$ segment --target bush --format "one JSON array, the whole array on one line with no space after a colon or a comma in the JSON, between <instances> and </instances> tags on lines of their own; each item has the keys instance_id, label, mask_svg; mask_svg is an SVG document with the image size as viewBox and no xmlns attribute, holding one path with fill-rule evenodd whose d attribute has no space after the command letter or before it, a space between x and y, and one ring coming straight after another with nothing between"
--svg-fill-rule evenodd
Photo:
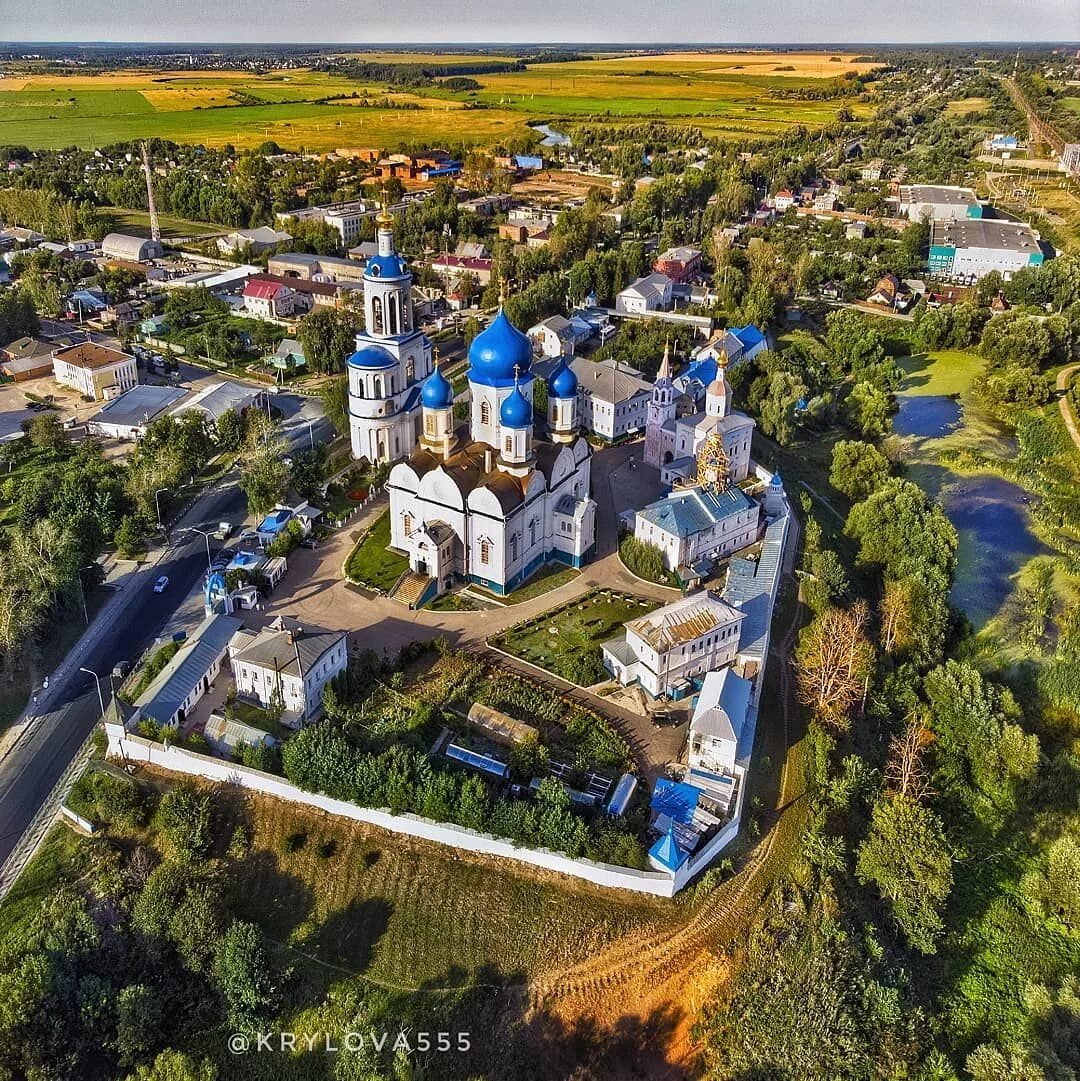
<instances>
[{"instance_id":1,"label":"bush","mask_svg":"<svg viewBox=\"0 0 1080 1081\"><path fill-rule=\"evenodd\" d=\"M147 819L147 801L138 784L132 779L119 777L107 772L95 770L84 774L75 785L68 803L74 811L106 826L118 826L124 828L136 828L144 825Z\"/></svg>"},{"instance_id":2,"label":"bush","mask_svg":"<svg viewBox=\"0 0 1080 1081\"><path fill-rule=\"evenodd\" d=\"M211 794L201 792L193 781L186 779L179 782L174 789L163 796L157 812L157 822L174 856L181 860L190 860L208 853L212 841L213 803Z\"/></svg>"},{"instance_id":3,"label":"bush","mask_svg":"<svg viewBox=\"0 0 1080 1081\"><path fill-rule=\"evenodd\" d=\"M630 571L642 579L664 585L672 585L672 577L664 565L664 556L662 550L655 545L640 540L629 534L621 542L619 548L620 558Z\"/></svg>"}]
</instances>

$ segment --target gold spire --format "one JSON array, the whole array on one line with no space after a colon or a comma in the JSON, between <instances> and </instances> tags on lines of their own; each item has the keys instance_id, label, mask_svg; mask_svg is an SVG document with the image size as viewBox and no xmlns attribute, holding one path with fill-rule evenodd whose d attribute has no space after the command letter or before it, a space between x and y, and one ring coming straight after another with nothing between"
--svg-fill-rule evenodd
<instances>
[{"instance_id":1,"label":"gold spire","mask_svg":"<svg viewBox=\"0 0 1080 1081\"><path fill-rule=\"evenodd\" d=\"M440 356L440 351L438 345L435 345L433 351L433 365L436 370L439 366Z\"/></svg>"},{"instance_id":2,"label":"gold spire","mask_svg":"<svg viewBox=\"0 0 1080 1081\"><path fill-rule=\"evenodd\" d=\"M720 369L726 371L729 364L729 357L725 350L721 350L718 359L718 364Z\"/></svg>"},{"instance_id":3,"label":"gold spire","mask_svg":"<svg viewBox=\"0 0 1080 1081\"><path fill-rule=\"evenodd\" d=\"M384 199L381 204L381 208L375 219L377 228L382 229L392 229L394 222L394 217L389 208L387 203Z\"/></svg>"},{"instance_id":4,"label":"gold spire","mask_svg":"<svg viewBox=\"0 0 1080 1081\"><path fill-rule=\"evenodd\" d=\"M666 337L664 352L657 378L670 379L670 339Z\"/></svg>"},{"instance_id":5,"label":"gold spire","mask_svg":"<svg viewBox=\"0 0 1080 1081\"><path fill-rule=\"evenodd\" d=\"M499 298L500 306L504 306L508 296L508 281L504 278L500 278L499 291Z\"/></svg>"}]
</instances>

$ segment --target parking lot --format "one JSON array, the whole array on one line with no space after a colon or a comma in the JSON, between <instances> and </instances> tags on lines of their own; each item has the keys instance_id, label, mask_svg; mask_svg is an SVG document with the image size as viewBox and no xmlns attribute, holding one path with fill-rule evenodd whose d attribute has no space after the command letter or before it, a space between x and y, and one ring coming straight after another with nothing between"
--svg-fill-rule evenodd
<instances>
[{"instance_id":1,"label":"parking lot","mask_svg":"<svg viewBox=\"0 0 1080 1081\"><path fill-rule=\"evenodd\" d=\"M100 403L84 402L79 394L70 388L59 386L50 375L34 379L0 385L0 442L15 437L21 433L21 426L24 420L34 417L38 412L31 408L30 394L44 400L51 394L56 409L52 411L65 423L74 417L76 423L82 423L100 408Z\"/></svg>"}]
</instances>

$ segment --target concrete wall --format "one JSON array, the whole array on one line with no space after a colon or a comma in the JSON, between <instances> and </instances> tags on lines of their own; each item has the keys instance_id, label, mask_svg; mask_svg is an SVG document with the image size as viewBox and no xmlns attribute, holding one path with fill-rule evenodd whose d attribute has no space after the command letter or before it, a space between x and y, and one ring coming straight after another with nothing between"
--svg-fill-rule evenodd
<instances>
[{"instance_id":1,"label":"concrete wall","mask_svg":"<svg viewBox=\"0 0 1080 1081\"><path fill-rule=\"evenodd\" d=\"M154 765L171 771L237 785L352 820L367 823L389 831L487 855L513 860L588 881L597 885L670 898L708 863L702 861L706 850L682 867L678 876L654 871L642 871L573 858L544 849L520 848L507 840L448 823L438 823L409 814L394 815L385 810L361 807L351 803L299 789L285 779L224 760L157 743L125 732L121 726L106 724L109 756ZM739 831L736 818L709 844L710 860Z\"/></svg>"}]
</instances>

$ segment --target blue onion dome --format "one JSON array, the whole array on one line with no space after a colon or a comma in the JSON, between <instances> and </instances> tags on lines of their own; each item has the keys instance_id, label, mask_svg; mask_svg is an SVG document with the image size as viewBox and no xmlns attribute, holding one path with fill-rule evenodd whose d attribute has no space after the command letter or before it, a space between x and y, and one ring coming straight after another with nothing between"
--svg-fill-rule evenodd
<instances>
[{"instance_id":1,"label":"blue onion dome","mask_svg":"<svg viewBox=\"0 0 1080 1081\"><path fill-rule=\"evenodd\" d=\"M531 427L533 422L533 406L525 397L517 385L512 392L504 401L500 409L500 416L501 424L507 427L518 429Z\"/></svg>"},{"instance_id":2,"label":"blue onion dome","mask_svg":"<svg viewBox=\"0 0 1080 1081\"><path fill-rule=\"evenodd\" d=\"M450 383L442 374L437 365L423 384L421 394L422 406L433 409L442 409L449 408L453 405L454 395L453 389Z\"/></svg>"},{"instance_id":3,"label":"blue onion dome","mask_svg":"<svg viewBox=\"0 0 1080 1081\"><path fill-rule=\"evenodd\" d=\"M468 351L470 381L487 386L509 386L515 381L515 374L524 375L528 373L532 360L532 346L527 336L515 328L500 308L492 323L474 339Z\"/></svg>"},{"instance_id":4,"label":"blue onion dome","mask_svg":"<svg viewBox=\"0 0 1080 1081\"><path fill-rule=\"evenodd\" d=\"M394 279L408 276L408 270L404 259L395 252L388 255L371 255L366 262L364 273L366 277L378 279Z\"/></svg>"},{"instance_id":5,"label":"blue onion dome","mask_svg":"<svg viewBox=\"0 0 1080 1081\"><path fill-rule=\"evenodd\" d=\"M547 381L549 396L558 399L567 399L576 397L578 386L578 379L570 366L566 361L565 357L561 357L558 363L549 376Z\"/></svg>"},{"instance_id":6,"label":"blue onion dome","mask_svg":"<svg viewBox=\"0 0 1080 1081\"><path fill-rule=\"evenodd\" d=\"M782 481L779 473L774 473L770 480L770 485L776 487L782 487Z\"/></svg>"},{"instance_id":7,"label":"blue onion dome","mask_svg":"<svg viewBox=\"0 0 1080 1081\"><path fill-rule=\"evenodd\" d=\"M388 350L374 343L370 343L360 346L348 359L348 366L369 369L383 369L396 366L398 362Z\"/></svg>"}]
</instances>

